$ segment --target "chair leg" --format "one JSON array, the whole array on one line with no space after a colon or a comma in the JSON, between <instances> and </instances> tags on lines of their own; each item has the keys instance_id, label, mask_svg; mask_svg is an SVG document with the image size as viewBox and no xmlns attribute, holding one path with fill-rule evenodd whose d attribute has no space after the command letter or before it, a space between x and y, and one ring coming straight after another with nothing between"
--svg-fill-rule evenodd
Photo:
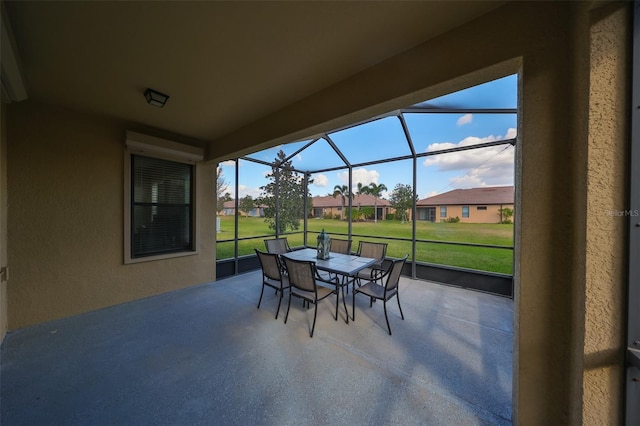
<instances>
[{"instance_id":1,"label":"chair leg","mask_svg":"<svg viewBox=\"0 0 640 426\"><path fill-rule=\"evenodd\" d=\"M391 330L388 318L386 306L386 300L384 300L383 303L385 318L387 324L389 335L392 335Z\"/></svg>"},{"instance_id":2,"label":"chair leg","mask_svg":"<svg viewBox=\"0 0 640 426\"><path fill-rule=\"evenodd\" d=\"M399 295L397 292L396 295L398 305L401 315L402 320L404 320L404 316L400 305Z\"/></svg>"},{"instance_id":3,"label":"chair leg","mask_svg":"<svg viewBox=\"0 0 640 426\"><path fill-rule=\"evenodd\" d=\"M286 325L287 321L290 308L292 295L290 290L289 294L288 305L286 314L284 322Z\"/></svg>"},{"instance_id":4,"label":"chair leg","mask_svg":"<svg viewBox=\"0 0 640 426\"><path fill-rule=\"evenodd\" d=\"M260 296L259 301L257 307L258 310L260 307L261 302L263 295L265 286L264 285L263 283Z\"/></svg>"},{"instance_id":5,"label":"chair leg","mask_svg":"<svg viewBox=\"0 0 640 426\"><path fill-rule=\"evenodd\" d=\"M310 334L310 339L311 337L312 339L315 326L317 313L317 299L314 304L314 317L312 326ZM307 303L309 303L308 301Z\"/></svg>"},{"instance_id":6,"label":"chair leg","mask_svg":"<svg viewBox=\"0 0 640 426\"><path fill-rule=\"evenodd\" d=\"M280 293L278 305L275 317L276 321L278 319L279 311L283 297L283 291L280 291Z\"/></svg>"}]
</instances>

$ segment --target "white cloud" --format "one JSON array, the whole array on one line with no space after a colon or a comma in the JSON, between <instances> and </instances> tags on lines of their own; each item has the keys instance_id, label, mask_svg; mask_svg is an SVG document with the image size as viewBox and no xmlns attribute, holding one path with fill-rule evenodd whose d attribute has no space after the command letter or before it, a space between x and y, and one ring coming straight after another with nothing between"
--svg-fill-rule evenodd
<instances>
[{"instance_id":1,"label":"white cloud","mask_svg":"<svg viewBox=\"0 0 640 426\"><path fill-rule=\"evenodd\" d=\"M243 185L239 185L238 188L239 199L241 199L248 195L255 199L256 198L261 195L261 190L258 188L254 188Z\"/></svg>"},{"instance_id":2,"label":"white cloud","mask_svg":"<svg viewBox=\"0 0 640 426\"><path fill-rule=\"evenodd\" d=\"M431 191L431 192L418 198L421 199L428 198L439 194L439 192L437 191Z\"/></svg>"},{"instance_id":3,"label":"white cloud","mask_svg":"<svg viewBox=\"0 0 640 426\"><path fill-rule=\"evenodd\" d=\"M517 130L514 128L509 128L504 136L500 135L490 135L482 138L474 136L470 136L457 143L448 142L436 143L430 144L425 151L430 152L459 147L476 145L489 142L512 139L517 136ZM425 160L425 165L429 165L426 163L429 159Z\"/></svg>"},{"instance_id":4,"label":"white cloud","mask_svg":"<svg viewBox=\"0 0 640 426\"><path fill-rule=\"evenodd\" d=\"M352 182L353 188L357 188L357 184L360 183L365 186L371 184L369 183L374 183L378 184L379 174L376 170L368 170L365 168L360 168L352 170ZM349 175L347 171L336 174L343 185L348 185L348 177Z\"/></svg>"},{"instance_id":5,"label":"white cloud","mask_svg":"<svg viewBox=\"0 0 640 426\"><path fill-rule=\"evenodd\" d=\"M456 124L459 126L464 126L462 125L468 124L472 122L473 116L472 114L468 113L469 114L465 114L457 120Z\"/></svg>"},{"instance_id":6,"label":"white cloud","mask_svg":"<svg viewBox=\"0 0 640 426\"><path fill-rule=\"evenodd\" d=\"M454 177L450 179L451 185L454 188L471 188L486 187L487 185L482 179L479 175L472 172L473 173L461 176Z\"/></svg>"},{"instance_id":7,"label":"white cloud","mask_svg":"<svg viewBox=\"0 0 640 426\"><path fill-rule=\"evenodd\" d=\"M325 175L321 174L320 174L313 176L313 185L317 187L326 187L328 183L328 179Z\"/></svg>"},{"instance_id":8,"label":"white cloud","mask_svg":"<svg viewBox=\"0 0 640 426\"><path fill-rule=\"evenodd\" d=\"M503 185L513 185L514 175L514 150L509 144L490 147L431 156L426 158L422 164L426 167L434 167L440 172L461 171L460 175L448 179L452 188L466 188ZM482 138L472 136L464 139L457 144L447 142L428 145L427 151L434 151L443 149L467 146L504 139L510 139L516 136L516 129L509 129L505 137L492 135Z\"/></svg>"},{"instance_id":9,"label":"white cloud","mask_svg":"<svg viewBox=\"0 0 640 426\"><path fill-rule=\"evenodd\" d=\"M231 160L227 160L227 161L220 162L219 165L229 167L235 167L235 161Z\"/></svg>"}]
</instances>

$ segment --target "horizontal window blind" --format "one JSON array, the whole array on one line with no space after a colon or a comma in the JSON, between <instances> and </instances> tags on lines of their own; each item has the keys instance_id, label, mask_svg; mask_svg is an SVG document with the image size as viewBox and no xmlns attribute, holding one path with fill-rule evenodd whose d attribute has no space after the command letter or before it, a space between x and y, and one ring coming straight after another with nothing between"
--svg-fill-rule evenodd
<instances>
[{"instance_id":1,"label":"horizontal window blind","mask_svg":"<svg viewBox=\"0 0 640 426\"><path fill-rule=\"evenodd\" d=\"M192 240L193 194L193 165L137 155L132 155L131 192L131 218L131 254L133 258L176 252L193 250Z\"/></svg>"}]
</instances>

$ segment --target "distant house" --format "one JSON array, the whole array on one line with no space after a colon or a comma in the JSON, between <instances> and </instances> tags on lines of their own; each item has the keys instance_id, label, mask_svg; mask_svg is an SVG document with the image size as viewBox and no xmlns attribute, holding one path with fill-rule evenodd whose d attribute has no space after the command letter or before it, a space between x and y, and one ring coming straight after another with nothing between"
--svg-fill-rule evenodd
<instances>
[{"instance_id":1,"label":"distant house","mask_svg":"<svg viewBox=\"0 0 640 426\"><path fill-rule=\"evenodd\" d=\"M235 200L231 200L224 202L222 211L218 214L226 216L231 216L235 214ZM264 206L255 206L251 211L247 213L240 210L240 216L260 217L264 217Z\"/></svg>"},{"instance_id":2,"label":"distant house","mask_svg":"<svg viewBox=\"0 0 640 426\"><path fill-rule=\"evenodd\" d=\"M327 196L317 196L313 197L313 201L312 216L316 218L322 218L329 215L333 218L338 217L343 219L342 202L341 196L334 197L328 194ZM352 202L352 206L354 210L360 207L367 207L372 209L377 208L377 220L384 220L388 214L393 212L389 201L366 194L355 195ZM344 199L345 210L349 207L349 202L347 198Z\"/></svg>"},{"instance_id":3,"label":"distant house","mask_svg":"<svg viewBox=\"0 0 640 426\"><path fill-rule=\"evenodd\" d=\"M502 186L500 187L486 187L467 189L457 189L438 195L419 200L416 204L417 220L427 220L432 222L441 221L456 217L460 218L460 222L477 223L500 223L501 219L499 209L504 208L514 209L514 186Z\"/></svg>"}]
</instances>

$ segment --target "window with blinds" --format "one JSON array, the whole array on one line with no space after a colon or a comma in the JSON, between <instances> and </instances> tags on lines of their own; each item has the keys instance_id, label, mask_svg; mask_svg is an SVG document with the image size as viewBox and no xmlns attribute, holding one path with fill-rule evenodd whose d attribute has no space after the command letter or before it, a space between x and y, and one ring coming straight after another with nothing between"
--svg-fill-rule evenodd
<instances>
[{"instance_id":1,"label":"window with blinds","mask_svg":"<svg viewBox=\"0 0 640 426\"><path fill-rule=\"evenodd\" d=\"M131 257L136 258L187 251L193 251L193 195L194 165L138 155L131 155Z\"/></svg>"}]
</instances>

